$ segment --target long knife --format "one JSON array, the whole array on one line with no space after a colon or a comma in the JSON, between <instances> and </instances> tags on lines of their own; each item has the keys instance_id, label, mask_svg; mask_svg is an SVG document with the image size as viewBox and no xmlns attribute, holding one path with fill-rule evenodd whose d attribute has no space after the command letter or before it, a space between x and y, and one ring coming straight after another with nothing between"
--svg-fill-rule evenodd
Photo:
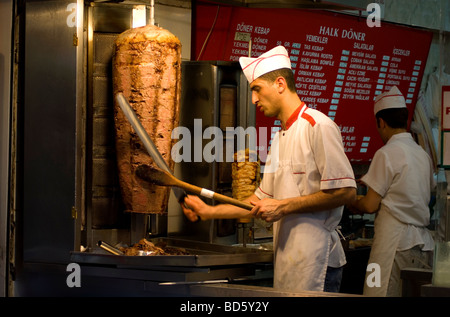
<instances>
[{"instance_id":1,"label":"long knife","mask_svg":"<svg viewBox=\"0 0 450 317\"><path fill-rule=\"evenodd\" d=\"M158 167L163 170L169 172L167 173L173 174L169 168L166 162L145 130L128 102L121 92L116 94L116 99L125 115L137 134L144 145L147 151L150 155ZM176 187L171 187L173 192L179 203L183 203L185 198L187 194L183 189Z\"/></svg>"}]
</instances>

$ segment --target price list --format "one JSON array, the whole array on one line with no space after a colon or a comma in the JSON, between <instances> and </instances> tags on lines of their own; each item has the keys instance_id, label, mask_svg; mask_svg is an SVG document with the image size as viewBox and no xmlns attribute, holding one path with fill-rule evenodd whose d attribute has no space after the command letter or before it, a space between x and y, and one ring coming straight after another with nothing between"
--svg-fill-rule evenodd
<instances>
[{"instance_id":1,"label":"price list","mask_svg":"<svg viewBox=\"0 0 450 317\"><path fill-rule=\"evenodd\" d=\"M207 60L221 59L228 61L238 61L241 56L257 57L275 46L282 45L288 50L294 75L297 94L309 107L319 110L336 122L340 129L346 154L352 162L369 162L382 143L376 129L373 111L373 103L376 96L397 86L405 97L411 121L432 37L430 32L384 23L379 27L368 27L364 19L330 12L284 9L229 8L221 10L225 24L215 27L222 31L212 34L202 59ZM275 118L268 118L258 111L256 117L257 128L266 127L271 134L280 129L280 122ZM197 40L203 38L210 22L200 18L197 22ZM214 7L201 5L196 8L198 17L213 16ZM270 149L271 139L265 144L258 144L259 150L264 151ZM200 47L204 43L198 42L195 47Z\"/></svg>"}]
</instances>

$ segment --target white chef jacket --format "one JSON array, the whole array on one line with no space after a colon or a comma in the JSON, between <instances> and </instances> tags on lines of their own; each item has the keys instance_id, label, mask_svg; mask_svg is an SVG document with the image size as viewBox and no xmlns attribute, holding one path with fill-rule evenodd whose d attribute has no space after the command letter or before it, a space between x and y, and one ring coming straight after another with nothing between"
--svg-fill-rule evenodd
<instances>
[{"instance_id":1,"label":"white chef jacket","mask_svg":"<svg viewBox=\"0 0 450 317\"><path fill-rule=\"evenodd\" d=\"M434 243L431 235L425 227L429 225L430 215L428 206L432 189L435 185L432 163L429 156L413 139L410 133L405 132L393 135L386 144L376 152L367 174L360 179L382 197L380 210L385 210L402 223L407 225L401 236L397 251L407 250L417 245L421 246L424 251L434 250Z\"/></svg>"},{"instance_id":2,"label":"white chef jacket","mask_svg":"<svg viewBox=\"0 0 450 317\"><path fill-rule=\"evenodd\" d=\"M309 108L303 102L295 113L290 117L286 124L286 129L277 132L274 137L261 184L255 192L256 196L261 199L266 198L283 199L309 195L323 190L347 187L356 187L353 171L344 150L340 130L332 120L319 111ZM294 214L286 216L274 224L274 249L275 253L274 276L274 287L295 291L305 290L322 291L327 267L340 267L346 263L345 255L338 235L335 230L342 216L343 206L334 209L311 213Z\"/></svg>"},{"instance_id":3,"label":"white chef jacket","mask_svg":"<svg viewBox=\"0 0 450 317\"><path fill-rule=\"evenodd\" d=\"M386 296L395 255L397 251L406 251L418 245L423 251L430 251L434 249L434 242L430 232L426 229L430 217L428 205L430 198L431 189L434 185L432 162L427 153L415 142L410 134L405 132L393 135L386 144L376 152L368 172L361 180L365 183L382 197L381 203L375 219L374 226L375 232L368 264L375 263L380 266L380 284L376 286L365 283L363 294L369 296Z\"/></svg>"}]
</instances>

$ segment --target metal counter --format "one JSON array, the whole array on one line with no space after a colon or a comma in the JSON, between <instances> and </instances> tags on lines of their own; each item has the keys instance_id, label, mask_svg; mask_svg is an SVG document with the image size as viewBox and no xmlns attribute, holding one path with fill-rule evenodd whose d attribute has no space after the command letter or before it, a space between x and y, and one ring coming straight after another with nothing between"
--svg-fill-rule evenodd
<instances>
[{"instance_id":1,"label":"metal counter","mask_svg":"<svg viewBox=\"0 0 450 317\"><path fill-rule=\"evenodd\" d=\"M105 283L118 287L121 283L125 289L127 284L134 283L133 290L129 290L136 296L191 296L189 287L193 284L229 283L247 281L251 283L261 278L271 281L273 274L273 251L267 250L213 244L195 241L167 238L156 238L147 240L157 244L162 242L169 247L180 248L185 250L190 254L184 255L128 256L122 255L106 254L104 250L100 249L93 252L71 252L71 260L80 265L83 273L83 280L101 279ZM91 288L88 293L94 292L95 288ZM119 290L117 294L122 295Z\"/></svg>"},{"instance_id":2,"label":"metal counter","mask_svg":"<svg viewBox=\"0 0 450 317\"><path fill-rule=\"evenodd\" d=\"M295 292L289 291L284 291L279 289L275 289L271 287L265 287L248 285L230 284L215 284L211 285L194 285L190 286L190 295L204 297L362 297L362 295L339 293L308 291Z\"/></svg>"},{"instance_id":3,"label":"metal counter","mask_svg":"<svg viewBox=\"0 0 450 317\"><path fill-rule=\"evenodd\" d=\"M141 256L132 256L116 255L88 252L72 252L71 260L80 264L100 264L125 268L130 267L141 269L147 269L156 266L181 267L198 267L221 266L261 263L268 262L272 263L273 259L273 252L268 250L264 250L224 245L213 244L195 241L167 238L158 238L148 240L156 244L163 243L170 247L181 248L187 251L188 255Z\"/></svg>"}]
</instances>

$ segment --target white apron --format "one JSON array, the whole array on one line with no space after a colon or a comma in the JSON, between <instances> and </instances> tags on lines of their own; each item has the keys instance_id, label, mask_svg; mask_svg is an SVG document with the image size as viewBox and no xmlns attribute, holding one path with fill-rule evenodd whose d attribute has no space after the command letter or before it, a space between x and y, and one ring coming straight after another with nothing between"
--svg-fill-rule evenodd
<instances>
[{"instance_id":1,"label":"white apron","mask_svg":"<svg viewBox=\"0 0 450 317\"><path fill-rule=\"evenodd\" d=\"M375 271L370 271L366 272L363 294L372 297L385 297L387 293L392 267L397 249L404 231L408 228L406 225L400 222L389 213L381 208L377 215L374 223L375 231L373 243L368 263L370 265L371 263L378 264L380 269L380 285L372 285L375 280Z\"/></svg>"},{"instance_id":2,"label":"white apron","mask_svg":"<svg viewBox=\"0 0 450 317\"><path fill-rule=\"evenodd\" d=\"M309 290L314 291L323 291L328 262L331 239L331 233L321 224L322 220L317 219L317 215L310 213L308 214L295 214L284 217L279 221L274 223L274 248L275 252L274 287L291 291ZM274 188L274 196L278 199L282 199L300 196L298 185L294 179L293 174L291 161L280 161L276 174Z\"/></svg>"}]
</instances>

